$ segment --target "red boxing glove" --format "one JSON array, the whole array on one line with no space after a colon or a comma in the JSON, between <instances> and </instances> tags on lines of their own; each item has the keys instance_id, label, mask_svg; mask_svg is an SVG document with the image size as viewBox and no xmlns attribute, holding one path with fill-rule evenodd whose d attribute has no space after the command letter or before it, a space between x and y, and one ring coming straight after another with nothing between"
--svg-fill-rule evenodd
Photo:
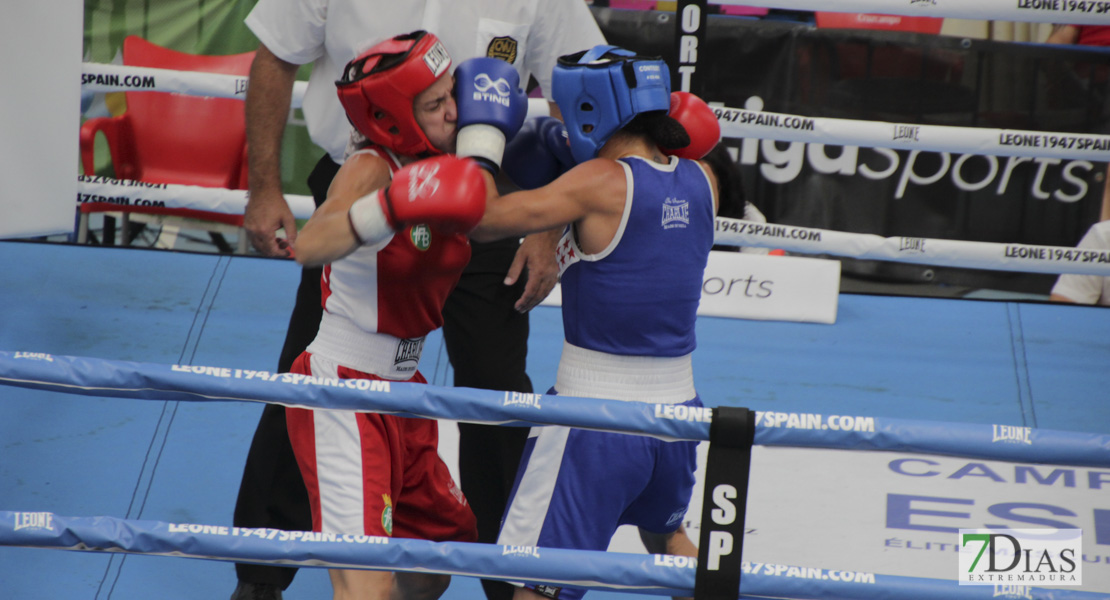
<instances>
[{"instance_id":1,"label":"red boxing glove","mask_svg":"<svg viewBox=\"0 0 1110 600\"><path fill-rule=\"evenodd\" d=\"M695 95L685 91L673 91L670 96L669 116L676 120L686 129L691 141L686 147L675 149L664 149L669 154L698 161L711 151L719 142L721 138L720 124L712 109L701 99Z\"/></svg>"},{"instance_id":2,"label":"red boxing glove","mask_svg":"<svg viewBox=\"0 0 1110 600\"><path fill-rule=\"evenodd\" d=\"M439 231L451 234L468 232L478 225L485 211L486 185L480 169L474 161L449 155L443 155L413 163L395 173L390 186L356 200L349 212L351 225L362 244L373 244L388 238L393 232L411 224L426 224Z\"/></svg>"}]
</instances>

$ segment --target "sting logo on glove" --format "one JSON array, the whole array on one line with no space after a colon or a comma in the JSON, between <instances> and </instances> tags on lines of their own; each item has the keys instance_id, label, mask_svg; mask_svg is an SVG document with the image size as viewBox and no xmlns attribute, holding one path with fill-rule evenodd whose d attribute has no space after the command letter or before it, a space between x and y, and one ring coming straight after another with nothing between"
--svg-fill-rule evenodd
<instances>
[{"instance_id":1,"label":"sting logo on glove","mask_svg":"<svg viewBox=\"0 0 1110 600\"><path fill-rule=\"evenodd\" d=\"M461 63L455 71L458 137L456 147L458 157L473 157L481 166L494 175L498 172L506 141L514 136L523 123L528 105L527 95L519 87L519 73L508 63L494 58L476 57Z\"/></svg>"},{"instance_id":2,"label":"sting logo on glove","mask_svg":"<svg viewBox=\"0 0 1110 600\"><path fill-rule=\"evenodd\" d=\"M480 73L473 80L475 90L473 98L479 101L483 100L496 102L505 106L509 106L510 96L512 89L509 83L504 78L498 78L495 80L485 73ZM492 89L497 95L488 93Z\"/></svg>"}]
</instances>

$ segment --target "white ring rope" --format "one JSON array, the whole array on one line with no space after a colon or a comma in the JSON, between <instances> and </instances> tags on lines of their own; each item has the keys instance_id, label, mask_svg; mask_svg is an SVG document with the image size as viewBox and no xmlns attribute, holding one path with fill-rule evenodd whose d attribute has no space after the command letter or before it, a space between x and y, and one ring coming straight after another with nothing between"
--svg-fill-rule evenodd
<instances>
[{"instance_id":1,"label":"white ring rope","mask_svg":"<svg viewBox=\"0 0 1110 600\"><path fill-rule=\"evenodd\" d=\"M995 243L911 237L890 237L740 220L717 216L714 243L725 245L766 247L810 254L827 254L846 257L954 267L1036 273L1068 273L1110 276L1110 250L1091 250L1066 247Z\"/></svg>"},{"instance_id":2,"label":"white ring rope","mask_svg":"<svg viewBox=\"0 0 1110 600\"><path fill-rule=\"evenodd\" d=\"M84 62L82 68L82 87L84 91L97 93L114 92L162 92L196 96L245 100L249 79L244 76L98 63ZM551 114L547 101L541 98L529 98L527 117ZM291 99L291 109L301 109L308 82L294 81Z\"/></svg>"},{"instance_id":3,"label":"white ring rope","mask_svg":"<svg viewBox=\"0 0 1110 600\"><path fill-rule=\"evenodd\" d=\"M866 146L941 153L944 160L950 160L949 151L978 155L1017 157L1016 162L1070 159L1104 161L1110 157L1110 136L1103 135L907 124L814 117L715 106L723 137L768 139L797 142ZM874 235L756 223L723 218L717 220L717 244L768 247L800 252L943 266L1038 273L1110 275L1110 253L1072 248L903 237L884 238ZM242 215L246 206L246 191L114 180L102 177L80 176L77 202L104 202L128 206L160 206ZM122 90L158 91L243 99L247 78L235 76L85 63L82 85L95 91ZM285 196L297 218L307 219L315 208L310 196ZM541 99L529 99L529 115L547 113L547 103Z\"/></svg>"},{"instance_id":4,"label":"white ring rope","mask_svg":"<svg viewBox=\"0 0 1110 600\"><path fill-rule=\"evenodd\" d=\"M806 116L726 107L714 107L725 138L753 138L938 152L958 152L1006 156L1104 160L1110 159L1110 135L910 124ZM244 99L248 79L236 76L88 63L84 63L83 87L95 91L155 91L214 97ZM547 113L546 101L534 98L529 100L528 116Z\"/></svg>"},{"instance_id":5,"label":"white ring rope","mask_svg":"<svg viewBox=\"0 0 1110 600\"><path fill-rule=\"evenodd\" d=\"M1103 0L842 0L833 3L822 0L713 0L713 4L819 11L853 12L921 17L1073 24L1110 24L1110 2Z\"/></svg>"},{"instance_id":6,"label":"white ring rope","mask_svg":"<svg viewBox=\"0 0 1110 600\"><path fill-rule=\"evenodd\" d=\"M123 211L127 207L149 207L189 209L237 215L244 214L247 202L247 191L174 184L156 184L133 180L118 180L101 176L79 175L77 204L95 202L119 205ZM308 219L315 209L315 202L310 196L285 194L285 198L296 219Z\"/></svg>"},{"instance_id":7,"label":"white ring rope","mask_svg":"<svg viewBox=\"0 0 1110 600\"><path fill-rule=\"evenodd\" d=\"M786 141L889 148L913 151L958 152L969 154L1026 157L1042 159L1082 159L1103 162L1110 160L1110 135L1048 132L989 128L924 125L818 117L714 106L714 111L720 123L723 138L754 138Z\"/></svg>"},{"instance_id":8,"label":"white ring rope","mask_svg":"<svg viewBox=\"0 0 1110 600\"><path fill-rule=\"evenodd\" d=\"M909 237L890 237L740 220L718 216L714 243L731 246L773 248L808 254L817 254L953 267L1037 273L1068 273L1110 276L1110 251L1084 250L1068 247L1010 244ZM77 203L98 202L130 206L148 206L191 209L230 214L242 214L246 205L246 191L171 184L157 184L95 176L79 176ZM316 206L309 196L285 195L296 219L308 219Z\"/></svg>"},{"instance_id":9,"label":"white ring rope","mask_svg":"<svg viewBox=\"0 0 1110 600\"><path fill-rule=\"evenodd\" d=\"M82 90L93 92L119 92L150 91L209 97L244 100L248 85L248 78L244 76L154 68L84 62L82 71ZM294 83L290 108L301 108L308 82L298 81Z\"/></svg>"}]
</instances>

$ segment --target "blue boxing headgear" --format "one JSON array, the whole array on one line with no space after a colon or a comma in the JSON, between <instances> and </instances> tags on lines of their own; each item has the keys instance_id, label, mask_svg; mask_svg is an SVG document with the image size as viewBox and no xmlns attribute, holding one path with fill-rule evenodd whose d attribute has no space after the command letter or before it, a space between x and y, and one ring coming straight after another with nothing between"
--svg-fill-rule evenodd
<instances>
[{"instance_id":1,"label":"blue boxing headgear","mask_svg":"<svg viewBox=\"0 0 1110 600\"><path fill-rule=\"evenodd\" d=\"M600 149L612 135L642 113L661 111L666 115L670 105L670 90L669 69L662 59L655 57L642 57L628 50L609 45L598 45L590 50L560 57L553 72L552 95L559 108L566 126L573 158L579 163L597 157Z\"/></svg>"}]
</instances>

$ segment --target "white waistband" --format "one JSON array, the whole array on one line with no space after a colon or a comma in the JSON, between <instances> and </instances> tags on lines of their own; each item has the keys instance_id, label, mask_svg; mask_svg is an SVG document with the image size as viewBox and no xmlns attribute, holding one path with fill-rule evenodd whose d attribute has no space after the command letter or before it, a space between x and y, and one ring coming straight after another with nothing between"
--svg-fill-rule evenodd
<instances>
[{"instance_id":1,"label":"white waistband","mask_svg":"<svg viewBox=\"0 0 1110 600\"><path fill-rule=\"evenodd\" d=\"M678 357L630 356L615 355L586 349L564 342L555 385L556 391L561 395L637 401L661 404L671 404L684 402L697 396L693 380L691 354Z\"/></svg>"},{"instance_id":2,"label":"white waistband","mask_svg":"<svg viewBox=\"0 0 1110 600\"><path fill-rule=\"evenodd\" d=\"M364 331L347 318L325 311L316 337L308 347L308 351L330 359L349 368L389 379L405 380L410 378L416 373L425 337L404 339L385 334Z\"/></svg>"}]
</instances>

